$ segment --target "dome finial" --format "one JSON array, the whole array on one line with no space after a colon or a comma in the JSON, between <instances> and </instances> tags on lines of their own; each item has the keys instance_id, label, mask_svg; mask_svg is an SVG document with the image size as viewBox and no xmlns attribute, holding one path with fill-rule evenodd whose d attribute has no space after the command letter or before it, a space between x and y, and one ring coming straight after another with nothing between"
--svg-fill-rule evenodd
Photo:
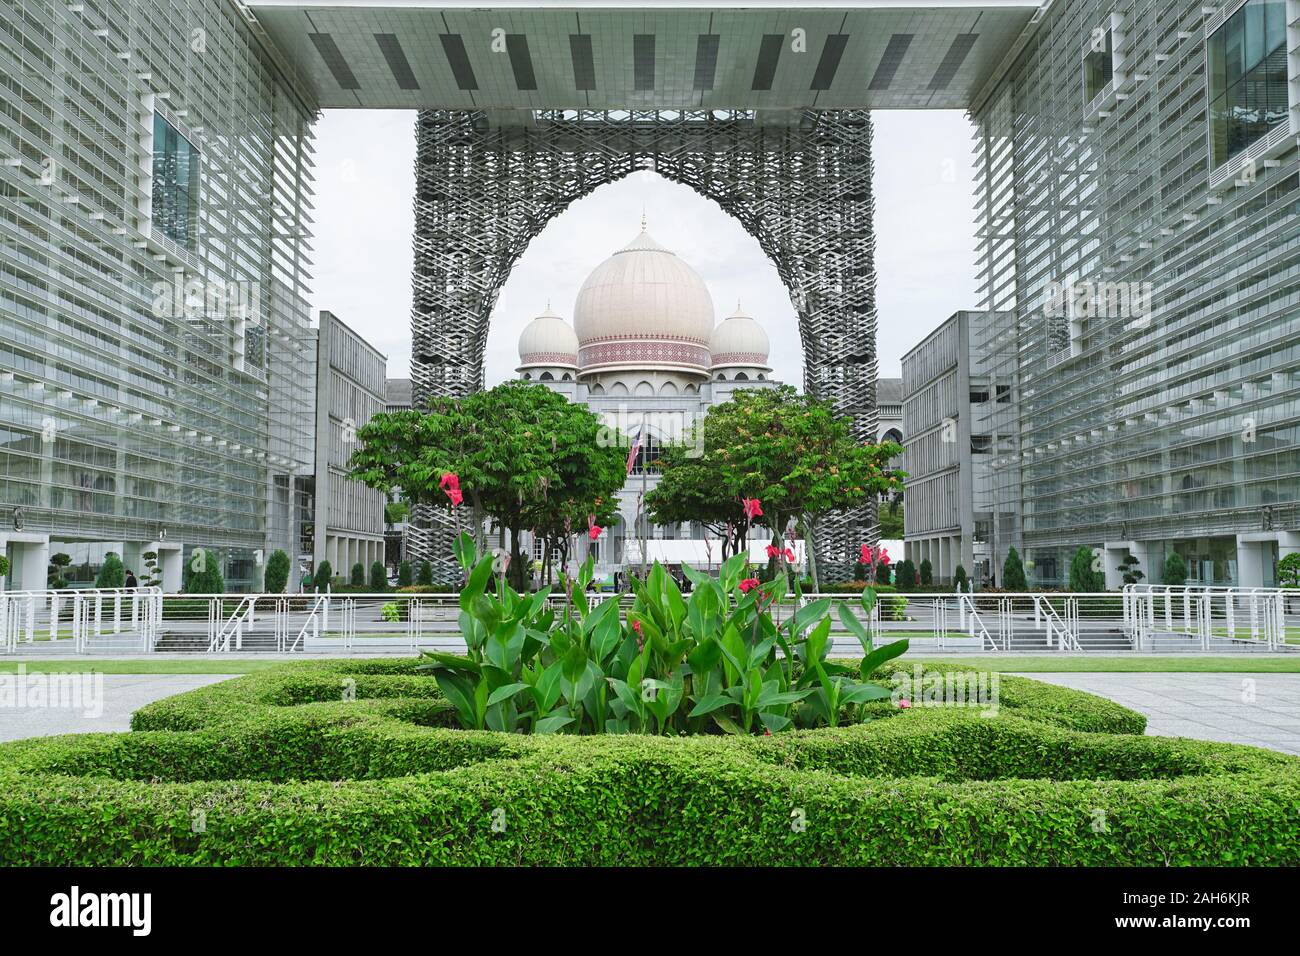
<instances>
[{"instance_id":1,"label":"dome finial","mask_svg":"<svg viewBox=\"0 0 1300 956\"><path fill-rule=\"evenodd\" d=\"M646 231L647 225L647 220L645 204L643 202L643 207L640 221L642 234Z\"/></svg>"}]
</instances>

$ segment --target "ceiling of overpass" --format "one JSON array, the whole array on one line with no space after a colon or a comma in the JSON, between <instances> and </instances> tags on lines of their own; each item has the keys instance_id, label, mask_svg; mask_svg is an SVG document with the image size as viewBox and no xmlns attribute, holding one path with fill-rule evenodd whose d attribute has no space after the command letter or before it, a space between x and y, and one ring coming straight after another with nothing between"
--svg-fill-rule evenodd
<instances>
[{"instance_id":1,"label":"ceiling of overpass","mask_svg":"<svg viewBox=\"0 0 1300 956\"><path fill-rule=\"evenodd\" d=\"M904 4L893 0L813 4L646 2L489 3L350 0L317 3L286 0L244 0L243 6L323 108L439 108L505 110L572 109L697 109L966 108L1027 30L1039 3L999 1Z\"/></svg>"}]
</instances>

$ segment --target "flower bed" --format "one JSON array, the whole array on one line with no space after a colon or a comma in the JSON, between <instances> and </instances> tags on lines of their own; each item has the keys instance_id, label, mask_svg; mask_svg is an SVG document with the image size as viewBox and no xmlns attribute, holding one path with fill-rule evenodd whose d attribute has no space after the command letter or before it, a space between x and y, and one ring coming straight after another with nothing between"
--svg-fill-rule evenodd
<instances>
[{"instance_id":1,"label":"flower bed","mask_svg":"<svg viewBox=\"0 0 1300 956\"><path fill-rule=\"evenodd\" d=\"M1104 699L1023 679L1002 676L998 713L877 703L873 722L766 736L525 735L457 729L455 712L413 660L297 662L163 700L136 713L132 733L29 740L0 746L0 865L324 864L661 865L1003 864L1007 865L1296 864L1300 859L1300 759L1252 748L1141 736L1144 718Z\"/></svg>"}]
</instances>

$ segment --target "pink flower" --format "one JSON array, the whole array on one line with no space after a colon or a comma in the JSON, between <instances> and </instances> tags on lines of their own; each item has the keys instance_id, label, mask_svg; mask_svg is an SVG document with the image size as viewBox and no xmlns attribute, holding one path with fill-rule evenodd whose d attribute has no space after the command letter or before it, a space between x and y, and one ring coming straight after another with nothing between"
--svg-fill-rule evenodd
<instances>
[{"instance_id":1,"label":"pink flower","mask_svg":"<svg viewBox=\"0 0 1300 956\"><path fill-rule=\"evenodd\" d=\"M908 709L912 706L909 700L905 698L903 698L898 701L898 707L901 709Z\"/></svg>"},{"instance_id":2,"label":"pink flower","mask_svg":"<svg viewBox=\"0 0 1300 956\"><path fill-rule=\"evenodd\" d=\"M887 551L883 549L880 549L879 556L880 563L887 566L890 562L890 558Z\"/></svg>"},{"instance_id":3,"label":"pink flower","mask_svg":"<svg viewBox=\"0 0 1300 956\"><path fill-rule=\"evenodd\" d=\"M589 529L589 537L592 542L596 541L604 530L598 525L592 524Z\"/></svg>"},{"instance_id":4,"label":"pink flower","mask_svg":"<svg viewBox=\"0 0 1300 956\"><path fill-rule=\"evenodd\" d=\"M463 502L463 493L457 488L451 488L446 491L453 507L457 506Z\"/></svg>"},{"instance_id":5,"label":"pink flower","mask_svg":"<svg viewBox=\"0 0 1300 956\"><path fill-rule=\"evenodd\" d=\"M869 544L862 544L860 550L860 564L869 565L873 563L872 549Z\"/></svg>"},{"instance_id":6,"label":"pink flower","mask_svg":"<svg viewBox=\"0 0 1300 956\"><path fill-rule=\"evenodd\" d=\"M767 545L766 552L769 559L777 557L780 553L779 549L772 545Z\"/></svg>"},{"instance_id":7,"label":"pink flower","mask_svg":"<svg viewBox=\"0 0 1300 956\"><path fill-rule=\"evenodd\" d=\"M643 636L642 626L639 620L633 620L632 625L633 630L640 636Z\"/></svg>"},{"instance_id":8,"label":"pink flower","mask_svg":"<svg viewBox=\"0 0 1300 956\"><path fill-rule=\"evenodd\" d=\"M760 499L754 498L742 498L742 504L745 516L751 521L757 517L763 516Z\"/></svg>"},{"instance_id":9,"label":"pink flower","mask_svg":"<svg viewBox=\"0 0 1300 956\"><path fill-rule=\"evenodd\" d=\"M790 548L786 548L783 552L781 552L786 561L790 563L794 563L796 559L794 553Z\"/></svg>"},{"instance_id":10,"label":"pink flower","mask_svg":"<svg viewBox=\"0 0 1300 956\"><path fill-rule=\"evenodd\" d=\"M759 586L761 582L756 578L751 578L742 579L739 584L739 588L742 593L747 593L754 588Z\"/></svg>"}]
</instances>

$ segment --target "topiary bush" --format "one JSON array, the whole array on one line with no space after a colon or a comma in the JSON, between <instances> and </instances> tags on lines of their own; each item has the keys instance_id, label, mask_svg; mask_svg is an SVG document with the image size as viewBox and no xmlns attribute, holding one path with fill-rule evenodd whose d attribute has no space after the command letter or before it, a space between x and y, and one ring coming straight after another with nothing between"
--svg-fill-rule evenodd
<instances>
[{"instance_id":1,"label":"topiary bush","mask_svg":"<svg viewBox=\"0 0 1300 956\"><path fill-rule=\"evenodd\" d=\"M896 574L896 586L901 590L905 592L910 590L914 590L917 586L917 577L915 565L910 559L905 559L897 565Z\"/></svg>"},{"instance_id":2,"label":"topiary bush","mask_svg":"<svg viewBox=\"0 0 1300 956\"><path fill-rule=\"evenodd\" d=\"M120 557L116 552L106 552L104 561L96 578L95 587L101 589L119 589L125 587L125 569Z\"/></svg>"},{"instance_id":3,"label":"topiary bush","mask_svg":"<svg viewBox=\"0 0 1300 956\"><path fill-rule=\"evenodd\" d=\"M287 553L282 550L278 549L272 553L268 559L264 573L264 592L278 594L284 592L287 585L290 569L290 561Z\"/></svg>"},{"instance_id":4,"label":"topiary bush","mask_svg":"<svg viewBox=\"0 0 1300 956\"><path fill-rule=\"evenodd\" d=\"M1023 592L1029 589L1022 561L1014 546L1009 549L1003 565L1001 583L1003 590L1010 592Z\"/></svg>"},{"instance_id":5,"label":"topiary bush","mask_svg":"<svg viewBox=\"0 0 1300 956\"><path fill-rule=\"evenodd\" d=\"M1033 865L1296 865L1300 859L1300 758L1242 746L1142 736L1144 718L1105 699L1002 675L997 714L917 703L905 711L883 701L873 723L763 736L532 736L453 729L453 710L411 659L292 663L163 700L136 712L131 733L41 738L0 745L0 865ZM963 668L928 665L926 674L957 675Z\"/></svg>"},{"instance_id":6,"label":"topiary bush","mask_svg":"<svg viewBox=\"0 0 1300 956\"><path fill-rule=\"evenodd\" d=\"M970 592L970 586L967 572L963 565L959 563L956 567L954 573L954 587L964 592Z\"/></svg>"},{"instance_id":7,"label":"topiary bush","mask_svg":"<svg viewBox=\"0 0 1300 956\"><path fill-rule=\"evenodd\" d=\"M322 560L313 572L312 579L312 585L315 590L323 592L329 589L333 575L333 570L329 560Z\"/></svg>"},{"instance_id":8,"label":"topiary bush","mask_svg":"<svg viewBox=\"0 0 1300 956\"><path fill-rule=\"evenodd\" d=\"M927 558L921 561L919 569L920 584L925 587L930 587L933 583L933 573L931 561Z\"/></svg>"},{"instance_id":9,"label":"topiary bush","mask_svg":"<svg viewBox=\"0 0 1300 956\"><path fill-rule=\"evenodd\" d=\"M358 562L352 566L350 578L350 586L356 588L364 588L366 583L365 574L365 569L362 563Z\"/></svg>"},{"instance_id":10,"label":"topiary bush","mask_svg":"<svg viewBox=\"0 0 1300 956\"><path fill-rule=\"evenodd\" d=\"M1166 585L1181 586L1186 583L1187 569L1184 559L1176 552L1171 552L1167 557L1163 566L1162 583Z\"/></svg>"},{"instance_id":11,"label":"topiary bush","mask_svg":"<svg viewBox=\"0 0 1300 956\"><path fill-rule=\"evenodd\" d=\"M370 572L369 587L371 591L377 593L387 591L388 587L387 573L384 564L380 561L373 561L370 567Z\"/></svg>"},{"instance_id":12,"label":"topiary bush","mask_svg":"<svg viewBox=\"0 0 1300 956\"><path fill-rule=\"evenodd\" d=\"M419 563L416 581L417 586L433 586L433 572L431 563L427 560L423 560Z\"/></svg>"},{"instance_id":13,"label":"topiary bush","mask_svg":"<svg viewBox=\"0 0 1300 956\"><path fill-rule=\"evenodd\" d=\"M414 582L413 570L410 562L405 560L400 562L397 578L397 585L399 588L412 586Z\"/></svg>"}]
</instances>

